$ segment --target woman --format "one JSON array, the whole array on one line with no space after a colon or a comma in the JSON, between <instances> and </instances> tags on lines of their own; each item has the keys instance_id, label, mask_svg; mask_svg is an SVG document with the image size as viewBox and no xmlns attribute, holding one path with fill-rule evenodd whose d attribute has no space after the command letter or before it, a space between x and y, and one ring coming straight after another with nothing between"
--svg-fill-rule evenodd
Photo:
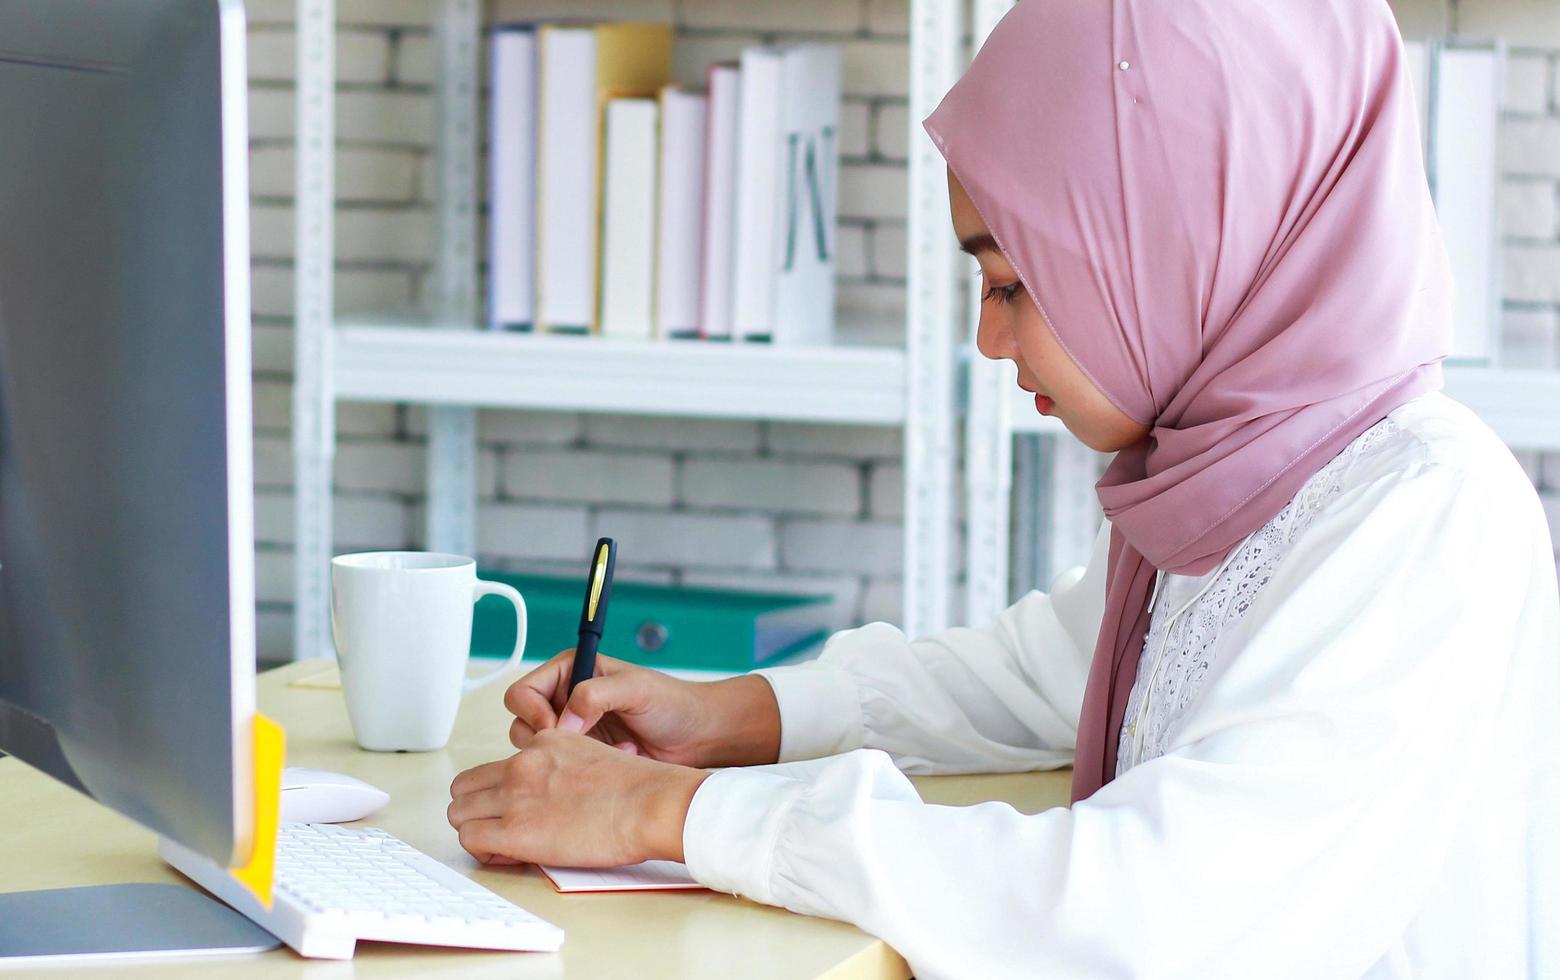
<instances>
[{"instance_id":1,"label":"woman","mask_svg":"<svg viewBox=\"0 0 1560 980\"><path fill-rule=\"evenodd\" d=\"M519 756L463 773L452 786L451 821L480 860L606 865L673 857L712 887L860 925L903 952L918 976L1509 977L1559 970L1555 768L1560 612L1550 539L1536 494L1509 452L1475 416L1439 392L1452 288L1426 185L1402 44L1385 3L1357 0L1024 1L1005 18L925 126L948 162L953 229L984 275L979 349L1017 363L1019 383L1087 445L1118 454L1097 488L1107 519L1086 572L1019 600L992 625L913 641L881 622L834 636L818 662L700 686L607 659L564 705L570 651L517 682L507 694ZM923 805L902 772L1017 771L1074 762L1074 806L1027 817L1001 804L955 808Z\"/></svg>"}]
</instances>

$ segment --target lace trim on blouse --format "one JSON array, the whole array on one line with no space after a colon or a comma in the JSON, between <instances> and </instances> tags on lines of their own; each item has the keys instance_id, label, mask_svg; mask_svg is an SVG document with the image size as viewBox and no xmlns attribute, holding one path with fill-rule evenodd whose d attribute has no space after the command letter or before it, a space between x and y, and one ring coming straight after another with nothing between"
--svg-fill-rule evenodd
<instances>
[{"instance_id":1,"label":"lace trim on blouse","mask_svg":"<svg viewBox=\"0 0 1560 980\"><path fill-rule=\"evenodd\" d=\"M1348 469L1357 459L1401 427L1389 417L1364 432L1307 481L1285 507L1241 546L1193 605L1176 614L1190 590L1177 589L1174 598L1161 593L1152 612L1149 631L1140 659L1137 678L1129 697L1119 741L1117 774L1139 763L1165 754L1168 733L1196 698L1204 680L1219 654L1218 641L1220 633L1241 620L1295 541L1343 490ZM1202 581L1166 574L1166 580Z\"/></svg>"}]
</instances>

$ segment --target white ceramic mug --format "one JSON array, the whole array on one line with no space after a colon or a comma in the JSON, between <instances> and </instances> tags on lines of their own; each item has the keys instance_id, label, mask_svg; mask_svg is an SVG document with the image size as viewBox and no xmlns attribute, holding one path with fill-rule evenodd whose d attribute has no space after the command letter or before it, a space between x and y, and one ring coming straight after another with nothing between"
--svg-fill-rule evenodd
<instances>
[{"instance_id":1,"label":"white ceramic mug","mask_svg":"<svg viewBox=\"0 0 1560 980\"><path fill-rule=\"evenodd\" d=\"M456 555L421 552L374 552L335 556L331 567L332 629L349 716L359 746L374 751L427 751L442 748L449 739L462 696L493 681L521 660L527 633L526 605L519 593L509 585L477 579L474 559ZM466 678L475 601L488 593L504 596L514 604L517 621L517 642L507 662L478 678Z\"/></svg>"}]
</instances>

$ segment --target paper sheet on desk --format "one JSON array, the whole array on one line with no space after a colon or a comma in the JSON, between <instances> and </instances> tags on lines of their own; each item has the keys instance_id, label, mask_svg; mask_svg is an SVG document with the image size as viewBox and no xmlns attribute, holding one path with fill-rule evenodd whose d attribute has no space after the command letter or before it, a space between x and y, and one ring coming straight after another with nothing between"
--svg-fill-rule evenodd
<instances>
[{"instance_id":1,"label":"paper sheet on desk","mask_svg":"<svg viewBox=\"0 0 1560 980\"><path fill-rule=\"evenodd\" d=\"M702 885L692 878L685 864L671 861L649 861L638 864L599 869L538 866L559 893L586 892L703 889Z\"/></svg>"}]
</instances>

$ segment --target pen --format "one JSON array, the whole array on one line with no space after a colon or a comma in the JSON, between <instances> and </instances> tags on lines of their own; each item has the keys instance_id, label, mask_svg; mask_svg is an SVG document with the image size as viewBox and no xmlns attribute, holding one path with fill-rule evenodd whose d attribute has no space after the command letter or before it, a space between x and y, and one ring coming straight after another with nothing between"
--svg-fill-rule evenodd
<instances>
[{"instance_id":1,"label":"pen","mask_svg":"<svg viewBox=\"0 0 1560 980\"><path fill-rule=\"evenodd\" d=\"M603 631L611 584L616 551L615 540L604 536L596 542L587 576L585 595L569 686L569 697L579 684L593 676L597 650Z\"/></svg>"}]
</instances>

